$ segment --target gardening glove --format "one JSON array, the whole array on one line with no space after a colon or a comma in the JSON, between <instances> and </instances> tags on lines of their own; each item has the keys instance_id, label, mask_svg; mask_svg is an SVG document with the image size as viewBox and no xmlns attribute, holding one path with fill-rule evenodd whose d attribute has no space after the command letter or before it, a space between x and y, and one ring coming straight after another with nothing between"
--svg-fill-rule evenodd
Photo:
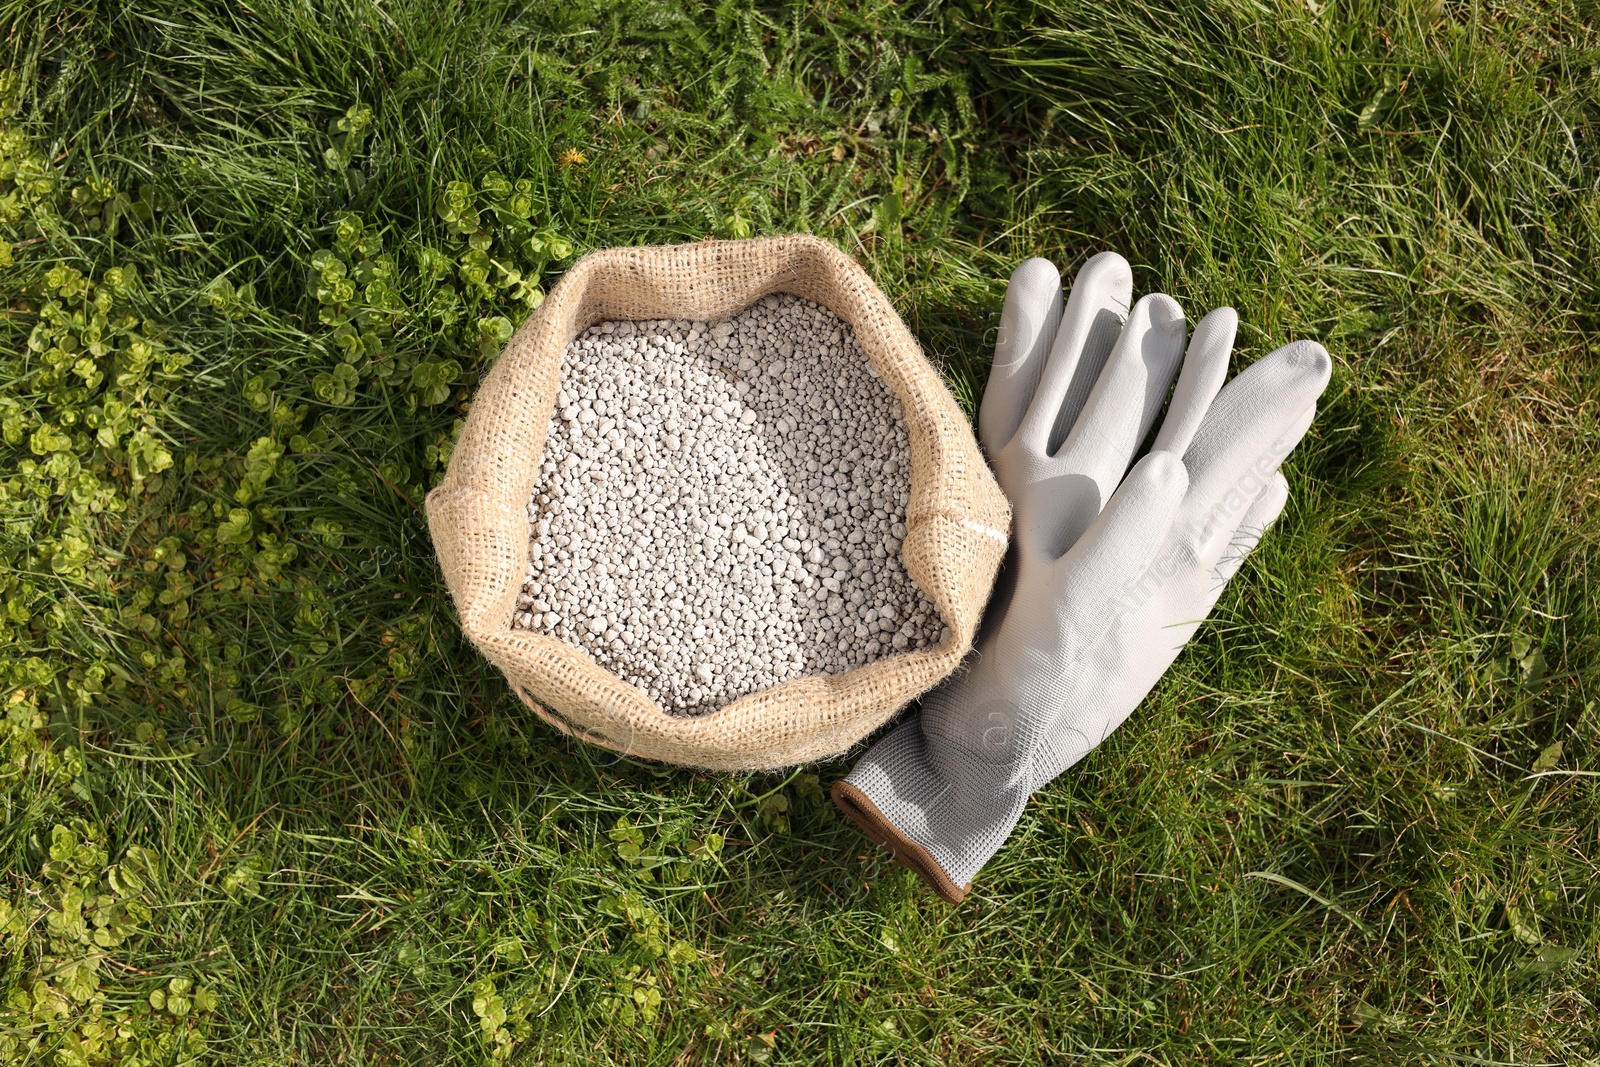
<instances>
[{"instance_id":1,"label":"gardening glove","mask_svg":"<svg viewBox=\"0 0 1600 1067\"><path fill-rule=\"evenodd\" d=\"M1226 583L1287 502L1287 485L1277 467L1308 429L1331 370L1327 353L1316 343L1297 341L1264 357L1222 388L1238 320L1230 308L1217 309L1200 322L1186 348L1182 309L1167 295L1148 295L1127 312L1132 274L1122 257L1107 252L1085 264L1062 311L1057 271L1042 259L1025 262L1013 274L979 421L980 439L1013 506L1016 537L968 666L925 697L920 711L877 742L832 793L839 807L947 900L958 903L978 871L1009 836L1029 795L1088 754L1137 707L1212 608ZM1182 372L1149 455L1128 467L1159 413L1181 360Z\"/></svg>"}]
</instances>

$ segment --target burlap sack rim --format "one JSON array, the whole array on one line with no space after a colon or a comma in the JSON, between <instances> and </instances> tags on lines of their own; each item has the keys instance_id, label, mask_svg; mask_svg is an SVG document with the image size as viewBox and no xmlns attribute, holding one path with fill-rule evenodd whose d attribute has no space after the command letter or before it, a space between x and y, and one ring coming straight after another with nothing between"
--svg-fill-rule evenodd
<instances>
[{"instance_id":1,"label":"burlap sack rim","mask_svg":"<svg viewBox=\"0 0 1600 1067\"><path fill-rule=\"evenodd\" d=\"M817 687L831 689L844 688L843 680L852 678L861 671L884 673L907 663L923 666L932 676L926 688L936 685L959 664L971 646L971 636L964 642L958 642L953 631L951 637L931 648L892 654L843 675L810 677L792 680L740 699L745 700L768 693L774 702L799 687L800 683L815 683ZM564 734L622 755L637 756L642 754L630 744L613 739L600 730L566 719L559 711L536 700L516 681L507 679L515 695L544 721ZM808 747L790 738L784 746L784 751L799 751L807 754L769 765L724 767L720 764L710 769L772 769L825 759L843 754L851 746L823 745ZM666 716L673 721L693 724L706 723L706 731L715 732L714 716L740 703L736 701L711 712L691 717ZM913 693L903 702L885 711L859 730L860 737L864 737L890 718L919 693ZM562 646L560 653L569 645L547 635L528 633L527 636ZM944 514L928 518L949 519ZM693 743L708 744L704 739ZM757 755L754 749L746 754Z\"/></svg>"},{"instance_id":2,"label":"burlap sack rim","mask_svg":"<svg viewBox=\"0 0 1600 1067\"><path fill-rule=\"evenodd\" d=\"M906 563L915 581L934 601L952 633L936 648L892 655L845 674L796 679L744 697L700 717L672 717L636 688L608 673L581 649L552 637L509 628L521 575L496 597L464 601L451 582L465 634L506 674L517 696L560 731L630 754L690 765L734 769L783 766L838 753L872 731L918 694L952 671L968 650L1009 529L1009 506L978 454L967 421L887 299L859 266L831 245L807 234L750 241L612 249L590 253L575 264L509 344L489 376L514 373L532 354L572 338L548 336L564 310L574 311L571 336L615 313L599 306L581 310L591 279L601 271L641 272L645 261L694 269L707 260L777 260L770 282L796 270L797 257L819 256L841 280L841 292L866 308L829 308L851 325L868 356L908 409L915 403L933 409L919 424L955 422L965 434L944 451L939 440L928 441L943 463L938 473L913 467L913 500L907 516ZM530 418L534 433L528 454L493 466L488 485L458 469L454 457L444 482L428 498L429 518L445 520L478 504L500 512L506 478L527 488L510 495L524 504L536 478L560 370L543 397L512 394L521 411L488 411L475 402L468 421L512 417ZM611 706L589 715L533 691L517 675L545 660L594 683ZM913 569L913 561L942 559L934 530L943 527L940 543L976 538L978 592L933 586ZM723 725L753 712L772 713L793 720L764 746L743 737L735 747L720 743ZM872 709L863 698L877 678L908 671L918 677L916 686L898 694L892 706ZM919 489L936 473L969 489L970 501L947 489L935 498L967 506L918 508ZM767 294L809 286L770 285L735 307L708 316L690 315L678 308L629 315L632 319L726 317ZM894 351L913 353L924 372L916 376L884 363ZM893 337L876 336L862 324L872 317ZM909 549L925 539L926 553ZM606 730L630 736L620 742ZM519 548L526 553L525 527Z\"/></svg>"}]
</instances>

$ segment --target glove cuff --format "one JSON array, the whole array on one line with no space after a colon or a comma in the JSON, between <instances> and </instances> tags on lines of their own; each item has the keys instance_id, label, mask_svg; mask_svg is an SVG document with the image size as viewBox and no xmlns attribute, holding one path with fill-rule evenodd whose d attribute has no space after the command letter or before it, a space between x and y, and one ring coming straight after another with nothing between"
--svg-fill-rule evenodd
<instances>
[{"instance_id":1,"label":"glove cuff","mask_svg":"<svg viewBox=\"0 0 1600 1067\"><path fill-rule=\"evenodd\" d=\"M927 704L922 715L904 721L872 746L845 779L833 788L832 797L841 810L872 839L890 850L894 859L916 872L942 899L956 904L964 897L974 876L1007 839L1025 804L1028 795L1020 780L1006 768L987 765L956 751L956 761L931 759L925 732Z\"/></svg>"},{"instance_id":2,"label":"glove cuff","mask_svg":"<svg viewBox=\"0 0 1600 1067\"><path fill-rule=\"evenodd\" d=\"M829 794L839 810L856 824L866 836L889 851L892 859L913 871L940 897L951 904L959 904L970 889L971 882L958 887L925 847L908 837L893 825L864 791L846 780L839 780L833 786Z\"/></svg>"}]
</instances>

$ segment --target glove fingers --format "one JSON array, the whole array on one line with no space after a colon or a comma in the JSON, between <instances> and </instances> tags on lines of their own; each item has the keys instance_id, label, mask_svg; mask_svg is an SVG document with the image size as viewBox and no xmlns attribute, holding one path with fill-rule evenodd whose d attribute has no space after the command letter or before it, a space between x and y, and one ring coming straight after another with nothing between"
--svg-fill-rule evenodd
<instances>
[{"instance_id":1,"label":"glove fingers","mask_svg":"<svg viewBox=\"0 0 1600 1067\"><path fill-rule=\"evenodd\" d=\"M1069 591L1071 603L1084 606L1090 613L1105 615L1104 606L1120 601L1129 582L1143 575L1166 540L1188 485L1188 473L1182 461L1172 453L1152 452L1138 462L1104 509L1069 552L1058 561L1055 588Z\"/></svg>"},{"instance_id":2,"label":"glove fingers","mask_svg":"<svg viewBox=\"0 0 1600 1067\"><path fill-rule=\"evenodd\" d=\"M1039 383L1022 424L1023 445L1034 454L1047 455L1065 438L1089 394L1127 316L1132 292L1131 268L1119 254L1104 251L1089 260L1076 277Z\"/></svg>"},{"instance_id":3,"label":"glove fingers","mask_svg":"<svg viewBox=\"0 0 1600 1067\"><path fill-rule=\"evenodd\" d=\"M1313 342L1297 342L1277 350L1253 364L1225 386L1211 406L1183 459L1189 471L1189 489L1182 518L1190 545L1199 559L1216 562L1247 508L1309 426L1318 396L1324 391L1331 373L1331 361L1323 347Z\"/></svg>"},{"instance_id":4,"label":"glove fingers","mask_svg":"<svg viewBox=\"0 0 1600 1067\"><path fill-rule=\"evenodd\" d=\"M987 455L994 458L1014 435L1034 395L1062 317L1062 295L1059 273L1052 263L1040 258L1028 258L1015 269L1008 284L989 379L979 408L979 439Z\"/></svg>"},{"instance_id":5,"label":"glove fingers","mask_svg":"<svg viewBox=\"0 0 1600 1067\"><path fill-rule=\"evenodd\" d=\"M1186 452L1205 415L1224 383L1237 330L1238 314L1230 307L1220 307L1207 314L1196 327L1187 347L1179 377L1152 451L1167 451L1181 456Z\"/></svg>"},{"instance_id":6,"label":"glove fingers","mask_svg":"<svg viewBox=\"0 0 1600 1067\"><path fill-rule=\"evenodd\" d=\"M1089 504L1103 506L1122 481L1141 441L1145 438L1167 396L1184 348L1184 319L1181 309L1169 296L1154 294L1142 298L1135 306L1083 410L1060 452L1050 461L1064 472L1093 481L1099 493L1089 495ZM1079 530L1094 516L1074 516Z\"/></svg>"},{"instance_id":7,"label":"glove fingers","mask_svg":"<svg viewBox=\"0 0 1600 1067\"><path fill-rule=\"evenodd\" d=\"M1281 462L1302 438L1315 418L1316 408L1313 403L1291 423L1281 436L1261 453L1256 463L1241 469L1236 479L1214 497L1202 523L1195 523L1189 508L1198 506L1200 500L1192 496L1185 503L1185 527L1190 536L1189 544L1201 566L1208 569L1214 567L1226 552L1254 500L1270 482Z\"/></svg>"},{"instance_id":8,"label":"glove fingers","mask_svg":"<svg viewBox=\"0 0 1600 1067\"><path fill-rule=\"evenodd\" d=\"M1237 572L1244 560L1255 548L1266 531L1282 513L1288 498L1288 485L1283 473L1274 474L1245 513L1225 551L1213 569L1213 588L1218 594Z\"/></svg>"}]
</instances>

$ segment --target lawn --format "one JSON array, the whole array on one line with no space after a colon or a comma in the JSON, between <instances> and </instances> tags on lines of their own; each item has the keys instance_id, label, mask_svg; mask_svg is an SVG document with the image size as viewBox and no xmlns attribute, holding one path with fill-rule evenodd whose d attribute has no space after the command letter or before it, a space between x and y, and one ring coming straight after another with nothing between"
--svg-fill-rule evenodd
<instances>
[{"instance_id":1,"label":"lawn","mask_svg":"<svg viewBox=\"0 0 1600 1067\"><path fill-rule=\"evenodd\" d=\"M0 430L0 1064L527 1064L1600 1064L1600 210L1600 15L1590 3L1317 2L1119 5L1087 0L544 3L6 0L0 3ZM420 507L442 472L476 381L514 326L585 249L798 231L818 233L859 259L894 301L969 412L979 397L1007 274L1022 256L1049 255L1067 271L1106 247L1134 262L1137 289L1171 292L1191 315L1226 302L1241 312L1239 366L1296 337L1322 341L1337 365L1316 426L1289 466L1291 506L1171 672L1119 734L1031 802L1016 833L959 908L942 904L844 822L824 797L849 758L781 775L710 775L629 760L566 740L533 718L458 633Z\"/></svg>"}]
</instances>

